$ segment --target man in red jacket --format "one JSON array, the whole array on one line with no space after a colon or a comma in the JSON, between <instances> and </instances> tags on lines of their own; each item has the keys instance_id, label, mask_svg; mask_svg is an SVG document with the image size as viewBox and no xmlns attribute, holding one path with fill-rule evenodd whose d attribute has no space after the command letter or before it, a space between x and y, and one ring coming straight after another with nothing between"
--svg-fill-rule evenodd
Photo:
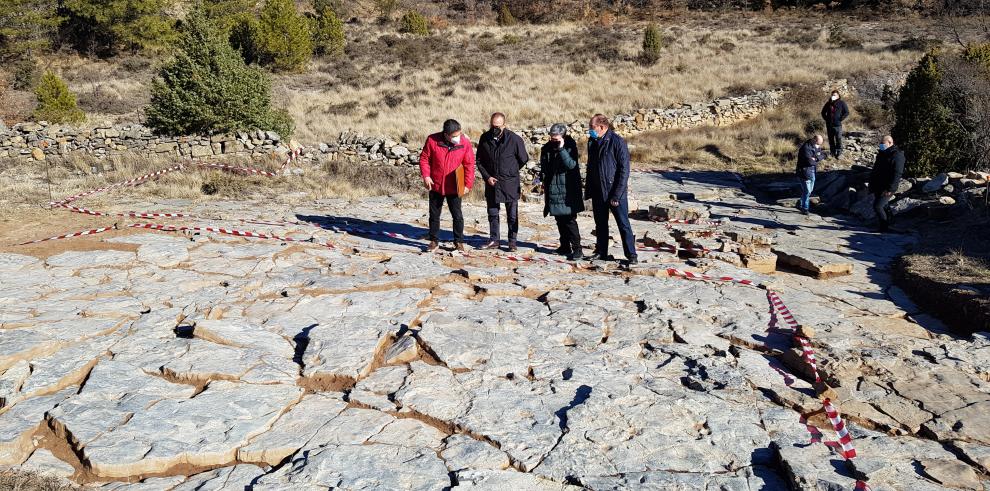
<instances>
[{"instance_id":1,"label":"man in red jacket","mask_svg":"<svg viewBox=\"0 0 990 491\"><path fill-rule=\"evenodd\" d=\"M471 190L475 176L475 155L470 141L462 133L460 124L456 120L450 119L444 122L442 132L430 135L427 139L420 156L420 169L424 184L429 191L429 235L430 241L427 251L433 253L439 246L440 213L445 199L452 215L455 250L464 251L463 238L464 224L461 205L461 196ZM463 165L463 190L458 188L457 169Z\"/></svg>"}]
</instances>

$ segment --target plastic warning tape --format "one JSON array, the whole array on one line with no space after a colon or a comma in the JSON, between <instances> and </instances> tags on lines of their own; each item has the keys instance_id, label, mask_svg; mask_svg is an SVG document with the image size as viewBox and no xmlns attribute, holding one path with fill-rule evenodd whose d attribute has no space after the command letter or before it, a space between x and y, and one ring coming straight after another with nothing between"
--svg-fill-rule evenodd
<instances>
[{"instance_id":1,"label":"plastic warning tape","mask_svg":"<svg viewBox=\"0 0 990 491\"><path fill-rule=\"evenodd\" d=\"M674 277L680 277L693 280L731 282L749 286L759 286L751 280L743 279L739 279L728 276L715 277L707 275L694 273L690 271L684 271L673 268L668 268L667 271L668 275Z\"/></svg>"},{"instance_id":2,"label":"plastic warning tape","mask_svg":"<svg viewBox=\"0 0 990 491\"><path fill-rule=\"evenodd\" d=\"M795 339L801 347L803 359L808 363L814 374L816 382L822 382L817 368L817 362L815 353L809 340L801 336L794 336Z\"/></svg>"},{"instance_id":3,"label":"plastic warning tape","mask_svg":"<svg viewBox=\"0 0 990 491\"><path fill-rule=\"evenodd\" d=\"M257 232L223 228L217 227L196 227L176 226L148 223L135 223L127 227L173 232L189 231L198 232L207 232L216 233L241 237L277 240L287 242L313 242L313 238L301 239L288 237L284 237L272 234L266 234ZM333 247L330 243L326 243L327 247Z\"/></svg>"},{"instance_id":4,"label":"plastic warning tape","mask_svg":"<svg viewBox=\"0 0 990 491\"><path fill-rule=\"evenodd\" d=\"M824 401L824 407L828 418L834 430L838 436L842 451L844 457L848 460L856 458L856 451L852 444L852 439L845 425L838 412L831 403L830 399L826 398Z\"/></svg>"},{"instance_id":5,"label":"plastic warning tape","mask_svg":"<svg viewBox=\"0 0 990 491\"><path fill-rule=\"evenodd\" d=\"M124 212L118 213L102 212L84 208L77 207L66 204L56 205L75 213L79 213L94 216L111 216L137 218L196 218L195 216L181 213L159 213L137 212Z\"/></svg>"},{"instance_id":6,"label":"plastic warning tape","mask_svg":"<svg viewBox=\"0 0 990 491\"><path fill-rule=\"evenodd\" d=\"M767 292L767 296L771 304L781 316L787 325L795 330L799 325L793 315L776 292L768 289Z\"/></svg>"},{"instance_id":7,"label":"plastic warning tape","mask_svg":"<svg viewBox=\"0 0 990 491\"><path fill-rule=\"evenodd\" d=\"M116 225L112 226L76 232L52 237L35 240L18 244L16 245L26 245L49 241L89 235L92 235L104 232L117 229Z\"/></svg>"},{"instance_id":8,"label":"plastic warning tape","mask_svg":"<svg viewBox=\"0 0 990 491\"><path fill-rule=\"evenodd\" d=\"M54 207L60 205L70 203L84 197L103 192L116 188L139 184L151 179L159 177L165 174L183 169L182 164L161 170L118 183L113 184L74 195L59 201L53 201L48 204Z\"/></svg>"}]
</instances>

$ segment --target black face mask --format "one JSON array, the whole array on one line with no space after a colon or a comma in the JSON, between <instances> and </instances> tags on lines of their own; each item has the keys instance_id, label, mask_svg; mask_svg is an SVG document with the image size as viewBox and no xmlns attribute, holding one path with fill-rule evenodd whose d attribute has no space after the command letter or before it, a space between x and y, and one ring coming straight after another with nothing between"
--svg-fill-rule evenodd
<instances>
[{"instance_id":1,"label":"black face mask","mask_svg":"<svg viewBox=\"0 0 990 491\"><path fill-rule=\"evenodd\" d=\"M492 126L490 129L493 137L496 138L500 137L503 131L503 129L501 128Z\"/></svg>"}]
</instances>

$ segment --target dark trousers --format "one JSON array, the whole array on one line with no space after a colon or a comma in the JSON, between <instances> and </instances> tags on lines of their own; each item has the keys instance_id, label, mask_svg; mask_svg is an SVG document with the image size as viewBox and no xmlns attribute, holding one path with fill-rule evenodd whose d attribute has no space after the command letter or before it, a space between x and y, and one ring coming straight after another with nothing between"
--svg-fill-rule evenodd
<instances>
[{"instance_id":1,"label":"dark trousers","mask_svg":"<svg viewBox=\"0 0 990 491\"><path fill-rule=\"evenodd\" d=\"M518 201L511 201L504 203L506 211L508 226L508 238L509 242L516 242L519 225L518 218ZM500 239L500 203L494 202L489 202L487 209L490 232L490 240L498 242Z\"/></svg>"},{"instance_id":2,"label":"dark trousers","mask_svg":"<svg viewBox=\"0 0 990 491\"><path fill-rule=\"evenodd\" d=\"M636 258L635 239L628 216L628 203L626 199L619 200L619 206L613 207L606 201L593 198L592 205L596 231L596 245L595 252L601 254L608 254L609 220L610 214L614 217L618 227L625 257L629 259Z\"/></svg>"},{"instance_id":3,"label":"dark trousers","mask_svg":"<svg viewBox=\"0 0 990 491\"><path fill-rule=\"evenodd\" d=\"M839 158L842 152L842 126L827 126L827 133L829 144L830 152L834 157Z\"/></svg>"},{"instance_id":4,"label":"dark trousers","mask_svg":"<svg viewBox=\"0 0 990 491\"><path fill-rule=\"evenodd\" d=\"M464 224L461 205L462 201L460 197L456 195L452 195L444 196L437 192L430 191L429 196L429 237L431 241L438 241L438 237L440 228L440 216L445 199L453 219L453 231L455 243L462 243L464 236L463 232Z\"/></svg>"},{"instance_id":5,"label":"dark trousers","mask_svg":"<svg viewBox=\"0 0 990 491\"><path fill-rule=\"evenodd\" d=\"M560 247L562 251L572 253L581 251L581 242L579 228L576 214L554 216L557 226L560 238Z\"/></svg>"},{"instance_id":6,"label":"dark trousers","mask_svg":"<svg viewBox=\"0 0 990 491\"><path fill-rule=\"evenodd\" d=\"M886 196L882 193L875 193L873 207L878 219L881 230L886 230L889 226L892 220L893 216L892 212L889 206L889 203L893 196L893 194Z\"/></svg>"}]
</instances>

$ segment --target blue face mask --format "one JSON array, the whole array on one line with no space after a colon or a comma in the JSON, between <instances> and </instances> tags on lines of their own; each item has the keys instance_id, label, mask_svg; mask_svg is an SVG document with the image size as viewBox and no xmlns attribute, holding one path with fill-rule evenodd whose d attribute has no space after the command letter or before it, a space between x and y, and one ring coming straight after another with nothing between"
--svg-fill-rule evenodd
<instances>
[{"instance_id":1,"label":"blue face mask","mask_svg":"<svg viewBox=\"0 0 990 491\"><path fill-rule=\"evenodd\" d=\"M879 146L880 151L884 151L888 148L886 144L882 143Z\"/></svg>"},{"instance_id":2,"label":"blue face mask","mask_svg":"<svg viewBox=\"0 0 990 491\"><path fill-rule=\"evenodd\" d=\"M588 133L591 139L597 139L599 136L597 132L593 129L590 129Z\"/></svg>"}]
</instances>

